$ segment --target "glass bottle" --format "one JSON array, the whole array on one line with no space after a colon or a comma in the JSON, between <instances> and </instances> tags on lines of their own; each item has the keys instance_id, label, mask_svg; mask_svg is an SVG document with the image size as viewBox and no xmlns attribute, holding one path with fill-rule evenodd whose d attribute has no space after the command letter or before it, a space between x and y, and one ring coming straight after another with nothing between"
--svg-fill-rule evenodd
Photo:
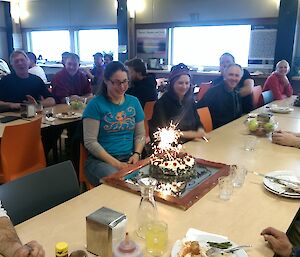
<instances>
[{"instance_id":1,"label":"glass bottle","mask_svg":"<svg viewBox=\"0 0 300 257\"><path fill-rule=\"evenodd\" d=\"M137 214L138 227L137 230L137 235L142 238L145 239L146 230L147 224L148 224L157 219L157 210L156 203L154 199L154 190L157 183L157 180L153 178L147 177L149 178L143 178L138 180L138 183L140 187L141 194L141 198Z\"/></svg>"}]
</instances>

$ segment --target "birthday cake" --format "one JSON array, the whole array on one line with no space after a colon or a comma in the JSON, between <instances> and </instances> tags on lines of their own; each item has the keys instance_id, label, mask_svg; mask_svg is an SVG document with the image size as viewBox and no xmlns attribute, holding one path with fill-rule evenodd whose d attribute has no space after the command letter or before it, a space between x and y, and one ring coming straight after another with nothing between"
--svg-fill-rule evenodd
<instances>
[{"instance_id":1,"label":"birthday cake","mask_svg":"<svg viewBox=\"0 0 300 257\"><path fill-rule=\"evenodd\" d=\"M154 135L156 142L154 145L154 152L150 158L150 171L149 169L150 176L155 178L161 181L162 180L169 183L174 182L186 181L192 178L196 175L195 164L195 159L190 155L181 152L182 146L178 144L178 140L181 134L180 130L175 130L176 126L171 123L169 127L158 130Z\"/></svg>"}]
</instances>

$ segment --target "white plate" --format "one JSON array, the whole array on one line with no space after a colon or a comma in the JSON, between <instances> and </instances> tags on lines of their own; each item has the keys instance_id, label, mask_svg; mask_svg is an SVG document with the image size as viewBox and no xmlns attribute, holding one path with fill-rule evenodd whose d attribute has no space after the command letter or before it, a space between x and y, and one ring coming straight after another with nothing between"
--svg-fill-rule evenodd
<instances>
[{"instance_id":1,"label":"white plate","mask_svg":"<svg viewBox=\"0 0 300 257\"><path fill-rule=\"evenodd\" d=\"M293 108L280 106L274 105L276 106L272 105L271 104L270 111L271 111L275 113L279 113L286 114L292 112L294 109Z\"/></svg>"},{"instance_id":2,"label":"white plate","mask_svg":"<svg viewBox=\"0 0 300 257\"><path fill-rule=\"evenodd\" d=\"M295 192L288 192L285 190L285 186L274 182L269 179L265 178L264 178L263 182L266 189L271 192L278 195L285 197L292 198L300 198L300 194ZM299 182L300 182L300 171L297 175L297 173L293 171L274 171L267 174L265 175L267 176L271 176L276 178L280 178L292 181Z\"/></svg>"},{"instance_id":3,"label":"white plate","mask_svg":"<svg viewBox=\"0 0 300 257\"><path fill-rule=\"evenodd\" d=\"M227 241L229 241L231 242L233 246L237 246L237 244L227 239L222 236L215 235L211 234L207 234L205 235L197 235L196 237L192 238L187 238L186 241L192 240L193 241L198 241L201 247L202 246L208 246L207 242L210 241L220 243ZM182 247L182 240L177 240L174 244L171 253L171 257L178 257L178 253L179 253ZM223 256L242 257L248 257L247 253L242 249L240 249L231 254L229 253Z\"/></svg>"},{"instance_id":4,"label":"white plate","mask_svg":"<svg viewBox=\"0 0 300 257\"><path fill-rule=\"evenodd\" d=\"M73 119L81 118L82 116L82 114L80 113L72 113L71 115L69 114L59 113L55 115L57 116L56 117L60 119L66 119L64 120Z\"/></svg>"}]
</instances>

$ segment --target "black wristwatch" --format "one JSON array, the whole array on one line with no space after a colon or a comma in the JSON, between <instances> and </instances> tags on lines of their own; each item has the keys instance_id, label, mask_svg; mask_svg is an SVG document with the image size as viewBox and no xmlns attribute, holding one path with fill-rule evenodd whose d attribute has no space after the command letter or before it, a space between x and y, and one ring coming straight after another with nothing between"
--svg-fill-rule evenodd
<instances>
[{"instance_id":1,"label":"black wristwatch","mask_svg":"<svg viewBox=\"0 0 300 257\"><path fill-rule=\"evenodd\" d=\"M138 158L141 159L141 153L140 153L136 151L134 151L132 155L136 154L140 157Z\"/></svg>"}]
</instances>

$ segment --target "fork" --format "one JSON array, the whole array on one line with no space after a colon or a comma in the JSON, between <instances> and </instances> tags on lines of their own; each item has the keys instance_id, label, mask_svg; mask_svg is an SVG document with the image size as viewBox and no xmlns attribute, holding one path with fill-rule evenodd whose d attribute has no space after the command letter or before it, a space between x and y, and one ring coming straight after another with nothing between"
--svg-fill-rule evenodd
<instances>
[{"instance_id":1,"label":"fork","mask_svg":"<svg viewBox=\"0 0 300 257\"><path fill-rule=\"evenodd\" d=\"M206 255L209 257L214 255L215 254L229 253L233 253L233 252L244 248L251 247L253 246L251 245L237 245L239 246L234 246L226 249L222 249L214 247L212 247L208 250L206 251Z\"/></svg>"}]
</instances>

